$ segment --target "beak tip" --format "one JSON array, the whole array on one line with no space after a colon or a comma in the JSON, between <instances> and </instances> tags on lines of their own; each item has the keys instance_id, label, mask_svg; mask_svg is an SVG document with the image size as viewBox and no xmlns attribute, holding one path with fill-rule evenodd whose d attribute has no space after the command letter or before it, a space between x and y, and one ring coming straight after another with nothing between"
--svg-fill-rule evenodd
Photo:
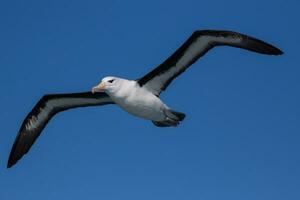
<instances>
[{"instance_id":1,"label":"beak tip","mask_svg":"<svg viewBox=\"0 0 300 200\"><path fill-rule=\"evenodd\" d=\"M104 89L104 85L105 84L101 83L100 84L92 88L91 92L94 94L95 93L100 92L104 92L105 88Z\"/></svg>"}]
</instances>

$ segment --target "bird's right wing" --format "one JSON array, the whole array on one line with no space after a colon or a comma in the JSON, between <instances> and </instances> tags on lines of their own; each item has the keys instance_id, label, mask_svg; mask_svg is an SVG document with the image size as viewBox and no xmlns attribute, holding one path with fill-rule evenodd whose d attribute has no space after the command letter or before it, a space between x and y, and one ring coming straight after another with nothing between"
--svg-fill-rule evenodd
<instances>
[{"instance_id":1,"label":"bird's right wing","mask_svg":"<svg viewBox=\"0 0 300 200\"><path fill-rule=\"evenodd\" d=\"M202 31L195 31L181 47L177 49L174 53L161 64L157 67L144 76L138 80L139 85L145 88L154 94L158 96L161 92L165 90L170 83L196 61L214 47L219 46L230 46L240 48L259 53L263 54L274 55L279 55L283 53L281 50L265 42L249 36L240 33L228 31L204 30Z\"/></svg>"},{"instance_id":2,"label":"bird's right wing","mask_svg":"<svg viewBox=\"0 0 300 200\"><path fill-rule=\"evenodd\" d=\"M109 96L105 93L97 93L93 94L90 92L86 92L84 93L56 94L48 95L43 96L24 120L22 125L16 138L11 151L10 154L7 166L9 168L13 166L23 155L27 153L46 125L53 116L59 112L67 110L73 108L82 107L103 105L108 104L113 104L113 102Z\"/></svg>"}]
</instances>

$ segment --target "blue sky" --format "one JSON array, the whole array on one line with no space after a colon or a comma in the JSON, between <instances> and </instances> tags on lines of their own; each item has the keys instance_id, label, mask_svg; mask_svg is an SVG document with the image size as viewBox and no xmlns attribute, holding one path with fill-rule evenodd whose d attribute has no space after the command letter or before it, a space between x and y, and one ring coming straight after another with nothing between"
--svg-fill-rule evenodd
<instances>
[{"instance_id":1,"label":"blue sky","mask_svg":"<svg viewBox=\"0 0 300 200\"><path fill-rule=\"evenodd\" d=\"M300 134L300 110L299 49L299 1L268 0L255 0L244 2L236 0L195 1L124 1L118 0L86 1L1 1L0 6L0 90L1 120L0 133L0 200L32 199L108 199L153 200L180 199L231 200L300 199ZM116 106L107 106L72 110L58 115L50 122L28 155L12 168L7 171L6 164L13 141L24 118L43 94L87 91L106 75L114 75L131 79L140 77L165 59L196 29L225 29L237 31L257 37L280 47L286 54L280 57L266 56L231 48L222 47L212 51L195 64L169 87L161 97L170 107L187 114L186 120L177 128L157 128L147 121L130 116Z\"/></svg>"}]
</instances>

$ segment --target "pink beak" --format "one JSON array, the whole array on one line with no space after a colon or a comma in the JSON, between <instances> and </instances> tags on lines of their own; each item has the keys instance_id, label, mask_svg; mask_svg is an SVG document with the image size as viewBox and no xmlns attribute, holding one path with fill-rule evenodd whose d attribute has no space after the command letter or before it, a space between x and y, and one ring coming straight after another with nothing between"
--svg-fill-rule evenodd
<instances>
[{"instance_id":1,"label":"pink beak","mask_svg":"<svg viewBox=\"0 0 300 200\"><path fill-rule=\"evenodd\" d=\"M106 83L102 82L100 84L92 88L92 91L91 91L93 94L97 92L104 92L105 88L105 84Z\"/></svg>"}]
</instances>

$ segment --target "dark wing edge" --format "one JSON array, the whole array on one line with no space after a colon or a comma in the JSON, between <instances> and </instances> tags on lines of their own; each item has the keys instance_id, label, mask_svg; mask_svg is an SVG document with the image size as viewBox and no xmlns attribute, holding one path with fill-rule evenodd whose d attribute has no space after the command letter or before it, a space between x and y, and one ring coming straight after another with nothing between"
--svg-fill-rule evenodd
<instances>
[{"instance_id":1,"label":"dark wing edge","mask_svg":"<svg viewBox=\"0 0 300 200\"><path fill-rule=\"evenodd\" d=\"M161 64L157 67L141 78L137 80L140 86L145 86L158 96L162 91L164 91L171 82L175 78L182 73L191 65L211 49L216 46L230 46L244 49L258 53L262 54L273 55L280 55L284 53L281 50L274 46L256 38L236 32L229 31L205 30L200 31L195 31L182 46L181 46L168 58ZM156 85L150 82L158 76L160 76L164 74L168 77L162 78L160 85ZM181 61L187 54L191 54L191 57L184 62ZM176 67L179 67L171 73L167 74L169 70ZM181 62L181 66L176 66Z\"/></svg>"},{"instance_id":2,"label":"dark wing edge","mask_svg":"<svg viewBox=\"0 0 300 200\"><path fill-rule=\"evenodd\" d=\"M38 102L27 116L23 122L15 140L10 153L7 165L7 168L10 168L28 152L47 124L53 116L59 112L74 108L80 107L95 106L109 104L113 104L113 102L107 94L103 93L97 93L93 94L90 92L85 92L83 93L57 94L52 94L43 96Z\"/></svg>"}]
</instances>

